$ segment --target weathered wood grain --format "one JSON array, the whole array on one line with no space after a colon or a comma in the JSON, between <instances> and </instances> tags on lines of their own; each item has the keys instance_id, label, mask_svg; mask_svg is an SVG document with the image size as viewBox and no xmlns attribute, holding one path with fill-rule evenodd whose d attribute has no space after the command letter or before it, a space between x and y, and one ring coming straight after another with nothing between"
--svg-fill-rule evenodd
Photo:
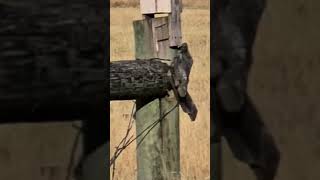
<instances>
[{"instance_id":1,"label":"weathered wood grain","mask_svg":"<svg viewBox=\"0 0 320 180\"><path fill-rule=\"evenodd\" d=\"M137 99L136 126L138 132L142 132L146 126L159 119L166 113L171 112L159 124L155 126L149 134L144 138L142 143L138 148L137 156L138 170L138 180L149 179L155 179L159 180L170 179L180 179L179 128L179 108L174 106L178 103L175 97L172 94L174 93L168 93L172 95L157 99L143 98ZM171 61L167 63L171 64L174 59L177 55L177 50L169 48L169 39L160 37L168 37L168 18L164 17L160 18L155 18L151 16L144 16L145 20L135 21L134 24L135 36L136 58L143 57L154 58L165 57L171 60ZM167 27L156 28L160 24ZM139 137L138 140L139 143L143 138ZM142 48L145 51L141 51Z\"/></svg>"},{"instance_id":2,"label":"weathered wood grain","mask_svg":"<svg viewBox=\"0 0 320 180\"><path fill-rule=\"evenodd\" d=\"M181 0L171 0L171 14L169 14L169 25L170 43L170 47L176 47L181 45L182 41L181 21L182 4Z\"/></svg>"},{"instance_id":3,"label":"weathered wood grain","mask_svg":"<svg viewBox=\"0 0 320 180\"><path fill-rule=\"evenodd\" d=\"M138 60L134 61L130 60L126 61L118 61L110 63L110 100L126 100L144 98L153 98L162 97L166 95L168 90L169 90L173 87L170 84L170 80L171 76L169 72L170 68L168 64L164 63L159 60L153 59L155 60Z\"/></svg>"}]
</instances>

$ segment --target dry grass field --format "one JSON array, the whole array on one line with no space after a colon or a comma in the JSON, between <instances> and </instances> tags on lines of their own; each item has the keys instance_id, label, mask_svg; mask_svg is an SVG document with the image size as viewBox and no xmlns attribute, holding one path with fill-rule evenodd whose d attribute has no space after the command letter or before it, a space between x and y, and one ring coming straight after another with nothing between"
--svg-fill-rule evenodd
<instances>
[{"instance_id":1,"label":"dry grass field","mask_svg":"<svg viewBox=\"0 0 320 180\"><path fill-rule=\"evenodd\" d=\"M138 7L139 5L139 0L110 0L110 3L111 7ZM193 8L208 8L209 6L208 0L182 0L183 5L184 7Z\"/></svg>"},{"instance_id":2,"label":"dry grass field","mask_svg":"<svg viewBox=\"0 0 320 180\"><path fill-rule=\"evenodd\" d=\"M319 1L315 0L304 1L298 0L285 1L269 0L266 11L260 25L254 52L255 59L250 76L249 91L267 126L273 134L281 152L281 159L279 171L276 180L316 180L320 179L319 169L320 165L320 102L320 88L319 77L320 61L319 42L320 20ZM190 90L199 108L199 117L195 123L191 123L186 116L182 113L181 126L181 162L184 179L206 179L209 175L209 104L208 100L209 88L208 84L209 80L209 51L208 10L192 9L185 9L183 13L183 36L190 45L191 51L195 61L191 76ZM112 59L132 59L133 52L132 18L136 19L140 18L138 10L130 8L122 9L114 7L111 11L111 49ZM229 148L223 143L223 158L224 180L255 180L254 176L247 166L233 158ZM111 116L112 120L111 125L111 148L116 144L124 133L123 124L127 124L132 103L112 102ZM116 174L119 180L126 179L135 179L135 160L134 147L130 147L120 158L118 162L118 168ZM192 14L192 18L187 17Z\"/></svg>"},{"instance_id":3,"label":"dry grass field","mask_svg":"<svg viewBox=\"0 0 320 180\"><path fill-rule=\"evenodd\" d=\"M180 146L181 150L181 168L182 180L202 180L209 179L210 174L209 157L210 143L209 139L210 129L209 113L210 108L209 104L209 64L210 42L209 23L210 18L209 9L199 8L184 8L182 15L182 25L183 41L188 43L194 62L191 73L189 88L190 93L194 100L199 110L197 120L192 123L187 115L180 111L180 136L181 142ZM117 60L134 59L134 40L132 22L133 20L142 19L138 8L118 8L111 8L110 27L110 45L111 60ZM129 101L112 101L110 110L111 116L111 144L110 149L112 155L114 148L125 134L126 129L130 116L133 103ZM136 155L135 148L136 144L133 144L123 152L117 161L115 175L115 179L120 180L132 180L136 179Z\"/></svg>"}]
</instances>

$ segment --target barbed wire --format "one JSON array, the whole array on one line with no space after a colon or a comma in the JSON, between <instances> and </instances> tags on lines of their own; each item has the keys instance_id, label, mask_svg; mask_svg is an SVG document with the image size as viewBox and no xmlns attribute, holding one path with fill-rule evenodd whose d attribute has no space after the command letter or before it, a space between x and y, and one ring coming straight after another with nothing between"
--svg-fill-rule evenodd
<instances>
[{"instance_id":1,"label":"barbed wire","mask_svg":"<svg viewBox=\"0 0 320 180\"><path fill-rule=\"evenodd\" d=\"M135 102L134 102L131 113L130 118L128 125L128 127L126 133L124 137L120 142L118 146L115 147L116 149L113 156L110 161L110 166L114 166L112 168L112 179L114 179L116 163L116 160L122 152L128 145L128 143L132 138L134 136L130 136L129 140L128 138L129 134L132 128L133 122L133 115L136 104Z\"/></svg>"},{"instance_id":2,"label":"barbed wire","mask_svg":"<svg viewBox=\"0 0 320 180\"><path fill-rule=\"evenodd\" d=\"M139 135L143 133L145 131L150 127L150 128L146 134L145 134L137 145L137 149L139 147L142 142L145 138L157 124L158 124L170 113L176 108L179 106L179 102L177 102L175 106L174 106L160 118L159 119L155 121L150 125L141 133Z\"/></svg>"},{"instance_id":3,"label":"barbed wire","mask_svg":"<svg viewBox=\"0 0 320 180\"><path fill-rule=\"evenodd\" d=\"M141 136L142 136L141 140L138 143L136 149L138 149L138 148L146 137L151 131L157 125L169 114L176 108L179 106L179 102L177 102L172 108L161 117L153 122L149 125L134 138L132 136L128 139L129 134L131 129L132 129L133 119L133 118L135 103L130 116L130 119L126 133L124 137L120 142L115 148L116 149L113 156L110 160L110 164L108 165L112 166L112 179L114 179L115 168L116 160L125 149L136 140ZM142 135L145 133L145 134L143 137Z\"/></svg>"}]
</instances>

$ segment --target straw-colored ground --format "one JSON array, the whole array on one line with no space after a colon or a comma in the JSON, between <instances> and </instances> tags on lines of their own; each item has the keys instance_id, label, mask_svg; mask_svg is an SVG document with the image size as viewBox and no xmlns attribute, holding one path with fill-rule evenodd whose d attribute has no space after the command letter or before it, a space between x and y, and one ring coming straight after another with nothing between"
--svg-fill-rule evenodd
<instances>
[{"instance_id":1,"label":"straw-colored ground","mask_svg":"<svg viewBox=\"0 0 320 180\"><path fill-rule=\"evenodd\" d=\"M210 115L209 96L209 75L210 65L209 58L210 50L209 9L192 9L184 8L182 15L182 23L183 41L188 43L194 60L194 64L191 73L189 88L190 93L194 100L199 110L196 122L191 122L189 118L181 111L180 127L181 151L181 162L182 180L202 180L209 179L210 174L209 157L210 144L209 137L210 129L209 127L210 123L209 119ZM111 60L115 60L134 59L134 44L132 22L133 20L142 19L138 8L111 8L110 26L111 48L110 46ZM114 148L124 135L126 130L133 103L131 102L111 102L111 147L111 155L114 151ZM117 162L115 175L115 179L122 180L132 180L136 179L136 157L135 148L136 144L132 144L129 148L125 150Z\"/></svg>"},{"instance_id":2,"label":"straw-colored ground","mask_svg":"<svg viewBox=\"0 0 320 180\"><path fill-rule=\"evenodd\" d=\"M110 3L111 7L138 7L140 2L140 0L110 0ZM184 7L193 8L207 8L208 6L208 0L182 0L183 5Z\"/></svg>"}]
</instances>

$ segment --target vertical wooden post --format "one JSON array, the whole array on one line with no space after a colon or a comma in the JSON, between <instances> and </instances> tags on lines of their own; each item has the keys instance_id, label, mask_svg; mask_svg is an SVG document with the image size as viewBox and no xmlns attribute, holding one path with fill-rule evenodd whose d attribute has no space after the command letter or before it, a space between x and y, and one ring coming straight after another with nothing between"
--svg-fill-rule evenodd
<instances>
[{"instance_id":1,"label":"vertical wooden post","mask_svg":"<svg viewBox=\"0 0 320 180\"><path fill-rule=\"evenodd\" d=\"M138 147L137 154L138 180L180 180L180 151L179 128L179 108L175 106L177 103L172 91L169 96L159 99L152 100L144 99L137 99L136 124L137 134L143 131L150 124L164 116L167 112L171 111L158 125L153 128ZM177 23L180 23L180 13L169 13L168 16L162 17L157 17L153 16L158 12L150 13L148 15L144 15L144 19L133 22L135 38L135 53L136 59L160 58L162 59L173 60L177 52L177 46L179 46L181 42L181 25ZM176 8L181 9L181 4L176 2L178 0L168 0L171 4L172 9ZM172 41L173 34L179 34L173 39L177 39L173 42ZM175 29L173 33L172 28L179 27L179 30ZM138 144L142 139L141 137L137 139ZM163 61L167 63L172 63L169 61ZM174 19L176 23L172 23ZM145 1L141 0L142 4Z\"/></svg>"}]
</instances>

